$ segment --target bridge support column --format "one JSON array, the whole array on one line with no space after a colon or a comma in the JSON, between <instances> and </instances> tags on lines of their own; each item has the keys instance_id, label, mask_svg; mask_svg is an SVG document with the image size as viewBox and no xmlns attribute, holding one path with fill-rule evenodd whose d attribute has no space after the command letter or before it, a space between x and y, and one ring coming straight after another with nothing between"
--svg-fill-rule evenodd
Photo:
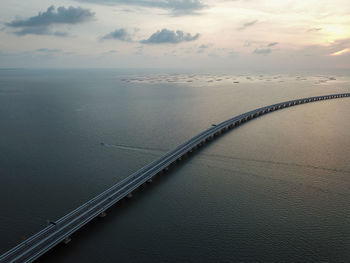
<instances>
[{"instance_id":1,"label":"bridge support column","mask_svg":"<svg viewBox=\"0 0 350 263\"><path fill-rule=\"evenodd\" d=\"M72 239L68 236L69 237L66 237L63 241L64 244L68 244L71 240Z\"/></svg>"},{"instance_id":2,"label":"bridge support column","mask_svg":"<svg viewBox=\"0 0 350 263\"><path fill-rule=\"evenodd\" d=\"M103 211L100 215L99 213L99 217L102 218L106 216L107 215L105 211Z\"/></svg>"},{"instance_id":3,"label":"bridge support column","mask_svg":"<svg viewBox=\"0 0 350 263\"><path fill-rule=\"evenodd\" d=\"M153 182L152 178L147 181L148 183L152 183Z\"/></svg>"},{"instance_id":4,"label":"bridge support column","mask_svg":"<svg viewBox=\"0 0 350 263\"><path fill-rule=\"evenodd\" d=\"M132 193L129 193L127 196L127 198L132 198L133 197Z\"/></svg>"}]
</instances>

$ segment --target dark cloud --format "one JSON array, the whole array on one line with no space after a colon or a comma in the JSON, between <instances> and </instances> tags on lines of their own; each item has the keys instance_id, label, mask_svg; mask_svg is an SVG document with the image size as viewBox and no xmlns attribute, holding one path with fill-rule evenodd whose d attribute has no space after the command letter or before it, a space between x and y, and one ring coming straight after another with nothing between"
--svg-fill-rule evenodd
<instances>
[{"instance_id":1,"label":"dark cloud","mask_svg":"<svg viewBox=\"0 0 350 263\"><path fill-rule=\"evenodd\" d=\"M41 52L50 53L54 53L61 52L61 50L59 49L55 49L43 48L39 48L41 49L36 49L36 52Z\"/></svg>"},{"instance_id":2,"label":"dark cloud","mask_svg":"<svg viewBox=\"0 0 350 263\"><path fill-rule=\"evenodd\" d=\"M176 44L181 42L185 42L197 40L199 38L200 34L191 35L190 33L185 33L181 30L173 31L167 29L163 29L160 31L158 31L150 36L149 38L141 41L141 43L148 44L160 44L171 43Z\"/></svg>"},{"instance_id":3,"label":"dark cloud","mask_svg":"<svg viewBox=\"0 0 350 263\"><path fill-rule=\"evenodd\" d=\"M108 5L128 5L145 7L154 8L159 8L169 10L175 15L180 15L193 14L197 11L202 9L206 6L199 0L77 0L77 1Z\"/></svg>"},{"instance_id":4,"label":"dark cloud","mask_svg":"<svg viewBox=\"0 0 350 263\"><path fill-rule=\"evenodd\" d=\"M15 34L19 36L22 36L30 34L41 35L47 35L51 34L50 30L46 27L30 27L28 28L26 27L19 30L20 31L12 32Z\"/></svg>"},{"instance_id":5,"label":"dark cloud","mask_svg":"<svg viewBox=\"0 0 350 263\"><path fill-rule=\"evenodd\" d=\"M23 28L18 31L13 32L13 34L20 36L31 35L29 34L40 35L51 35L61 37L67 37L69 33L65 32L57 31L52 31L47 27L42 26L40 27L27 27Z\"/></svg>"},{"instance_id":6,"label":"dark cloud","mask_svg":"<svg viewBox=\"0 0 350 263\"><path fill-rule=\"evenodd\" d=\"M93 19L94 15L89 9L85 9L78 7L77 8L73 7L66 8L62 6L57 8L57 12L54 6L50 6L46 12L41 12L36 16L23 20L15 20L9 23L6 23L7 26L12 27L33 27L48 26L54 24L75 24L84 22Z\"/></svg>"},{"instance_id":7,"label":"dark cloud","mask_svg":"<svg viewBox=\"0 0 350 263\"><path fill-rule=\"evenodd\" d=\"M258 20L254 20L243 24L241 27L237 28L237 30L243 30L247 28L248 27L250 27L254 25L258 22Z\"/></svg>"},{"instance_id":8,"label":"dark cloud","mask_svg":"<svg viewBox=\"0 0 350 263\"><path fill-rule=\"evenodd\" d=\"M69 34L66 32L58 31L56 31L52 33L52 35L57 36L63 37L67 37Z\"/></svg>"},{"instance_id":9,"label":"dark cloud","mask_svg":"<svg viewBox=\"0 0 350 263\"><path fill-rule=\"evenodd\" d=\"M117 40L130 42L132 41L131 37L127 31L123 28L119 29L114 30L116 31L111 32L103 37L102 38L101 40L105 40L112 39Z\"/></svg>"},{"instance_id":10,"label":"dark cloud","mask_svg":"<svg viewBox=\"0 0 350 263\"><path fill-rule=\"evenodd\" d=\"M270 47L278 45L278 42L272 42L266 45L268 46L266 47Z\"/></svg>"},{"instance_id":11,"label":"dark cloud","mask_svg":"<svg viewBox=\"0 0 350 263\"><path fill-rule=\"evenodd\" d=\"M263 54L269 54L271 53L271 49L269 48L258 48L253 51L254 54L260 54L258 55Z\"/></svg>"},{"instance_id":12,"label":"dark cloud","mask_svg":"<svg viewBox=\"0 0 350 263\"><path fill-rule=\"evenodd\" d=\"M17 19L11 22L5 24L7 27L16 28L20 30L13 33L20 36L29 34L44 35L67 36L67 32L60 32L58 31L54 32L50 30L50 26L61 24L75 24L82 23L88 21L93 20L95 14L88 9L84 9L80 7L71 7L66 8L62 6L57 8L57 11L54 6L50 6L45 12L39 12L37 16L34 16L27 19Z\"/></svg>"}]
</instances>

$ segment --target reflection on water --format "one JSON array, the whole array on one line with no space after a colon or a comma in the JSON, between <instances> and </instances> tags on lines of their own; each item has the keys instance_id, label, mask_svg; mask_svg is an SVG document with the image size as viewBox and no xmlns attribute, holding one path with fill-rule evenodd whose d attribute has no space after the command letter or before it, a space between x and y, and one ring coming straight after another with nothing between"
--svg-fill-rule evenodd
<instances>
[{"instance_id":1,"label":"reflection on water","mask_svg":"<svg viewBox=\"0 0 350 263\"><path fill-rule=\"evenodd\" d=\"M69 246L60 246L41 258L40 262L187 262L346 262L349 257L350 237L350 142L349 133L350 99L337 99L291 107L256 119L222 136L164 176L137 192L132 200L125 200L109 211L107 217L96 220L74 236ZM14 70L0 73L0 172L1 176L0 193L0 254L43 227L48 219L57 219L165 152L212 125L252 109L290 99L350 91L349 78L346 74L207 74L118 72L113 70L49 71Z\"/></svg>"}]
</instances>

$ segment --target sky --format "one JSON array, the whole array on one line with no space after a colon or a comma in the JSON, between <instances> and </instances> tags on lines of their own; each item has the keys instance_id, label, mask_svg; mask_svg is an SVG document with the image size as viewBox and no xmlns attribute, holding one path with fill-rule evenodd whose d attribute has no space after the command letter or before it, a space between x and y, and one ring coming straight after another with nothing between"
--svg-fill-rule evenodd
<instances>
[{"instance_id":1,"label":"sky","mask_svg":"<svg viewBox=\"0 0 350 263\"><path fill-rule=\"evenodd\" d=\"M259 69L350 69L350 0L210 0L25 0L2 0L0 12L0 68L24 67L33 68L193 68Z\"/></svg>"}]
</instances>

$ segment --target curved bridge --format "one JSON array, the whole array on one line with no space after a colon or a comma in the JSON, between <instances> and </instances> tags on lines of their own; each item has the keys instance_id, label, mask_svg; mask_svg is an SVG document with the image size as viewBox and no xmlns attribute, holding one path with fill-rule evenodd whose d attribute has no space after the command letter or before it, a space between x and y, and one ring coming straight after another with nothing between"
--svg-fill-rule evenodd
<instances>
[{"instance_id":1,"label":"curved bridge","mask_svg":"<svg viewBox=\"0 0 350 263\"><path fill-rule=\"evenodd\" d=\"M140 169L126 178L87 202L68 214L54 222L50 222L48 226L10 250L0 257L0 262L31 262L33 261L61 242L68 243L72 234L85 225L97 216L105 216L105 211L123 198L132 196L132 192L145 183L150 182L154 176L168 170L170 165L182 160L185 155L191 153L199 147L223 133L253 119L277 110L301 104L323 100L347 97L350 97L350 93L337 94L324 96L311 97L283 102L256 109L237 116L223 122L199 134Z\"/></svg>"}]
</instances>

